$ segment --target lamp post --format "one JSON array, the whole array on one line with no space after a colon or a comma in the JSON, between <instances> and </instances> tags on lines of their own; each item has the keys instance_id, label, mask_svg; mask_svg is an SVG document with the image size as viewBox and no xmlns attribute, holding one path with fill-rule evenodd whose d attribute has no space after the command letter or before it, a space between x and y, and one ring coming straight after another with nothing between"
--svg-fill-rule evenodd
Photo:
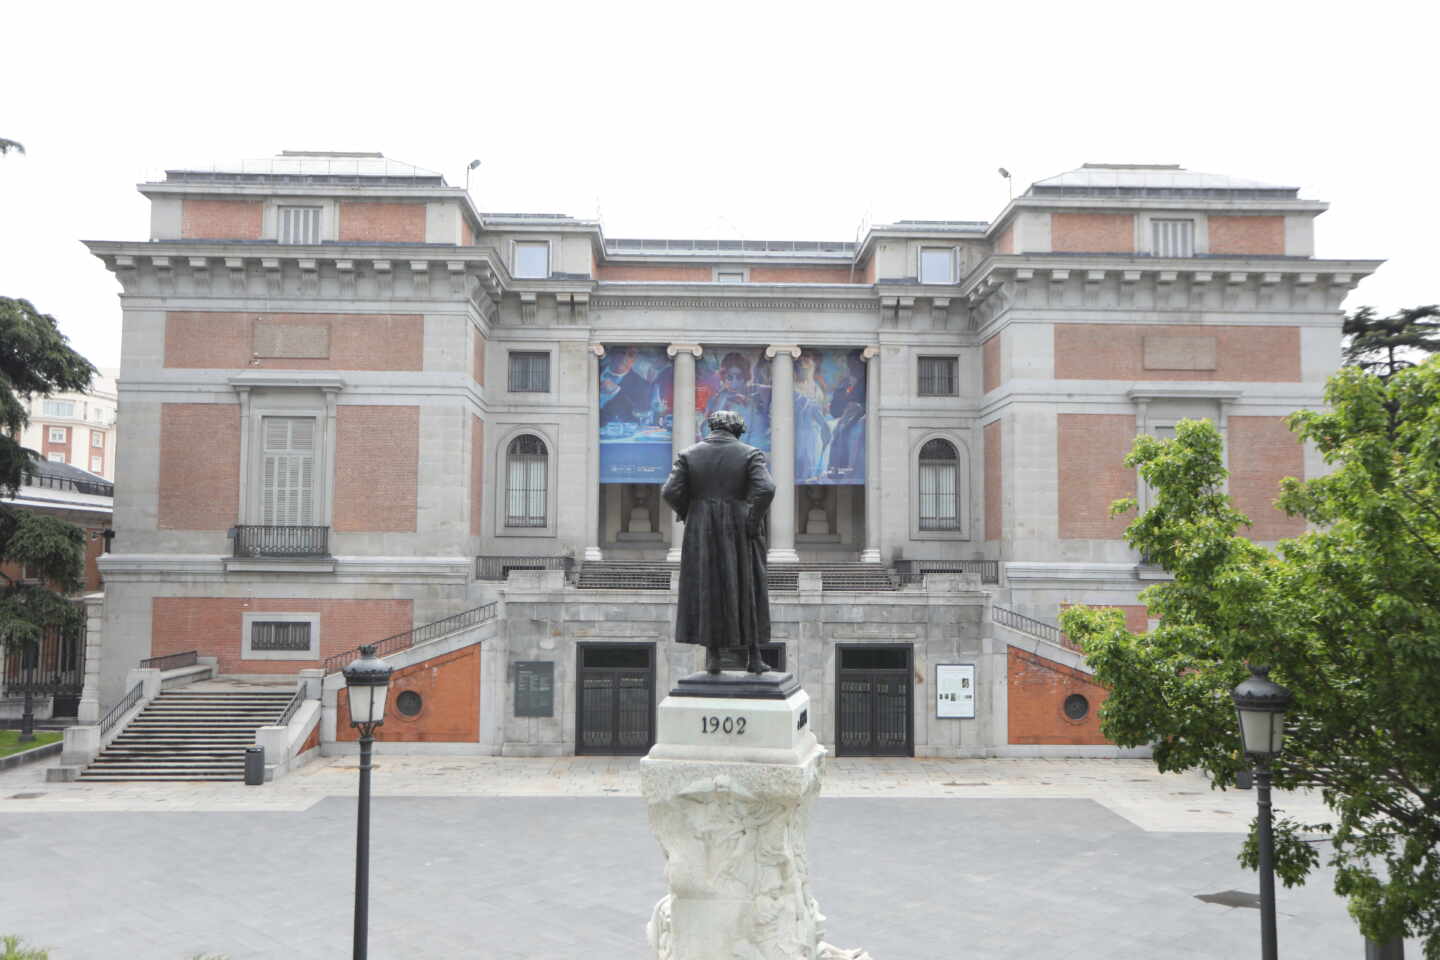
<instances>
[{"instance_id":1,"label":"lamp post","mask_svg":"<svg viewBox=\"0 0 1440 960\"><path fill-rule=\"evenodd\" d=\"M1274 850L1270 793L1271 777L1270 763L1281 753L1284 736L1284 712L1293 700L1290 691L1268 679L1268 667L1251 666L1251 676L1236 687L1232 695L1237 710L1243 753L1253 761L1257 793L1258 817L1259 872L1262 928L1262 960L1277 960L1276 918L1273 861Z\"/></svg>"},{"instance_id":2,"label":"lamp post","mask_svg":"<svg viewBox=\"0 0 1440 960\"><path fill-rule=\"evenodd\" d=\"M360 647L361 657L344 668L351 724L360 730L359 797L358 804L353 954L354 960L366 960L368 948L368 885L371 754L375 729L383 724L391 672L391 668L375 656L375 646L368 645Z\"/></svg>"}]
</instances>

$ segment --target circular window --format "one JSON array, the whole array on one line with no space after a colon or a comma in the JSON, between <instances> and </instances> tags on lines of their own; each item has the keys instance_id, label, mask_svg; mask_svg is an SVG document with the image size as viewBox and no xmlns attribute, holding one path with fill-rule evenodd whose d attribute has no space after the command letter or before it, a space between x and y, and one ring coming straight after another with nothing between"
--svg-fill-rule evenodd
<instances>
[{"instance_id":1,"label":"circular window","mask_svg":"<svg viewBox=\"0 0 1440 960\"><path fill-rule=\"evenodd\" d=\"M396 709L402 716L413 717L418 715L422 709L423 701L420 694L412 690L407 690L400 693L396 699Z\"/></svg>"},{"instance_id":2,"label":"circular window","mask_svg":"<svg viewBox=\"0 0 1440 960\"><path fill-rule=\"evenodd\" d=\"M1078 721L1083 719L1088 715L1090 708L1089 700L1081 694L1071 694L1064 700L1063 710L1066 717L1073 721Z\"/></svg>"}]
</instances>

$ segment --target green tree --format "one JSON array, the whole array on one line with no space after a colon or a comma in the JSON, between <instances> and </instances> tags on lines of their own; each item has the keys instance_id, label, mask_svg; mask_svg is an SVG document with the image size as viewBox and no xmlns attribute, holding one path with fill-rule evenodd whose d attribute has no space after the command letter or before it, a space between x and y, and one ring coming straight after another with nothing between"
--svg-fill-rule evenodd
<instances>
[{"instance_id":1,"label":"green tree","mask_svg":"<svg viewBox=\"0 0 1440 960\"><path fill-rule=\"evenodd\" d=\"M1400 310L1386 317L1376 317L1372 307L1362 307L1344 318L1342 333L1348 338L1343 353L1345 363L1386 378L1401 370L1415 365L1415 359L1422 360L1440 350L1440 305L1433 304Z\"/></svg>"},{"instance_id":2,"label":"green tree","mask_svg":"<svg viewBox=\"0 0 1440 960\"><path fill-rule=\"evenodd\" d=\"M1217 788L1231 787L1248 762L1241 756L1231 691L1247 674L1246 663L1271 665L1271 677L1294 693L1284 752L1274 768L1276 787L1317 789L1333 814L1333 823L1305 825L1283 817L1276 821L1276 871L1288 886L1304 881L1327 843L1336 885L1365 936L1381 942L1402 934L1425 938L1425 957L1440 960L1440 569L1440 359L1382 377L1350 366L1327 384L1328 412L1299 412L1288 419L1293 431L1316 446L1334 472L1302 482L1287 478L1278 505L1314 524L1311 531L1271 551L1239 536L1247 522L1224 493L1221 436L1209 422L1182 421L1172 441L1140 436L1126 460L1155 492L1155 502L1127 529L1126 540L1174 576L1141 595L1159 625L1147 634L1130 634L1118 612L1074 608L1061 615L1063 629L1081 645L1100 682L1112 691L1100 713L1103 733L1124 747L1151 744L1161 771L1202 770ZM1254 824L1241 861L1255 867ZM1118 501L1112 511L1134 509L1134 501Z\"/></svg>"},{"instance_id":3,"label":"green tree","mask_svg":"<svg viewBox=\"0 0 1440 960\"><path fill-rule=\"evenodd\" d=\"M13 150L18 153L25 153L25 149L23 145L16 141L0 138L0 156Z\"/></svg>"}]
</instances>

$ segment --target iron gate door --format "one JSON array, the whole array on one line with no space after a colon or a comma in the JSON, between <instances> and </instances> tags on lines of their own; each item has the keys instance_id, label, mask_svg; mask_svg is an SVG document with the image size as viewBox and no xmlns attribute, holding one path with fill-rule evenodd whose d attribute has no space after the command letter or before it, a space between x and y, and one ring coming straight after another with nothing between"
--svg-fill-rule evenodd
<instances>
[{"instance_id":1,"label":"iron gate door","mask_svg":"<svg viewBox=\"0 0 1440 960\"><path fill-rule=\"evenodd\" d=\"M838 756L913 756L913 647L907 643L882 645L839 645L837 660L836 747Z\"/></svg>"},{"instance_id":2,"label":"iron gate door","mask_svg":"<svg viewBox=\"0 0 1440 960\"><path fill-rule=\"evenodd\" d=\"M576 754L645 755L654 743L655 695L655 645L651 643L626 643L620 644L582 643L577 645L578 675L576 719Z\"/></svg>"}]
</instances>

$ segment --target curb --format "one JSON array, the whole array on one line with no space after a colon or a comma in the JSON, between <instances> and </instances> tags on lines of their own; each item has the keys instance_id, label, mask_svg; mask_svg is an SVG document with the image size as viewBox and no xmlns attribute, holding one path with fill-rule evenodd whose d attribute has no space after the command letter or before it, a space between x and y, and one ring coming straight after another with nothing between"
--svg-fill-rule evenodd
<instances>
[{"instance_id":1,"label":"curb","mask_svg":"<svg viewBox=\"0 0 1440 960\"><path fill-rule=\"evenodd\" d=\"M64 742L61 740L56 742L0 758L0 771L6 770L59 755L63 749Z\"/></svg>"}]
</instances>

